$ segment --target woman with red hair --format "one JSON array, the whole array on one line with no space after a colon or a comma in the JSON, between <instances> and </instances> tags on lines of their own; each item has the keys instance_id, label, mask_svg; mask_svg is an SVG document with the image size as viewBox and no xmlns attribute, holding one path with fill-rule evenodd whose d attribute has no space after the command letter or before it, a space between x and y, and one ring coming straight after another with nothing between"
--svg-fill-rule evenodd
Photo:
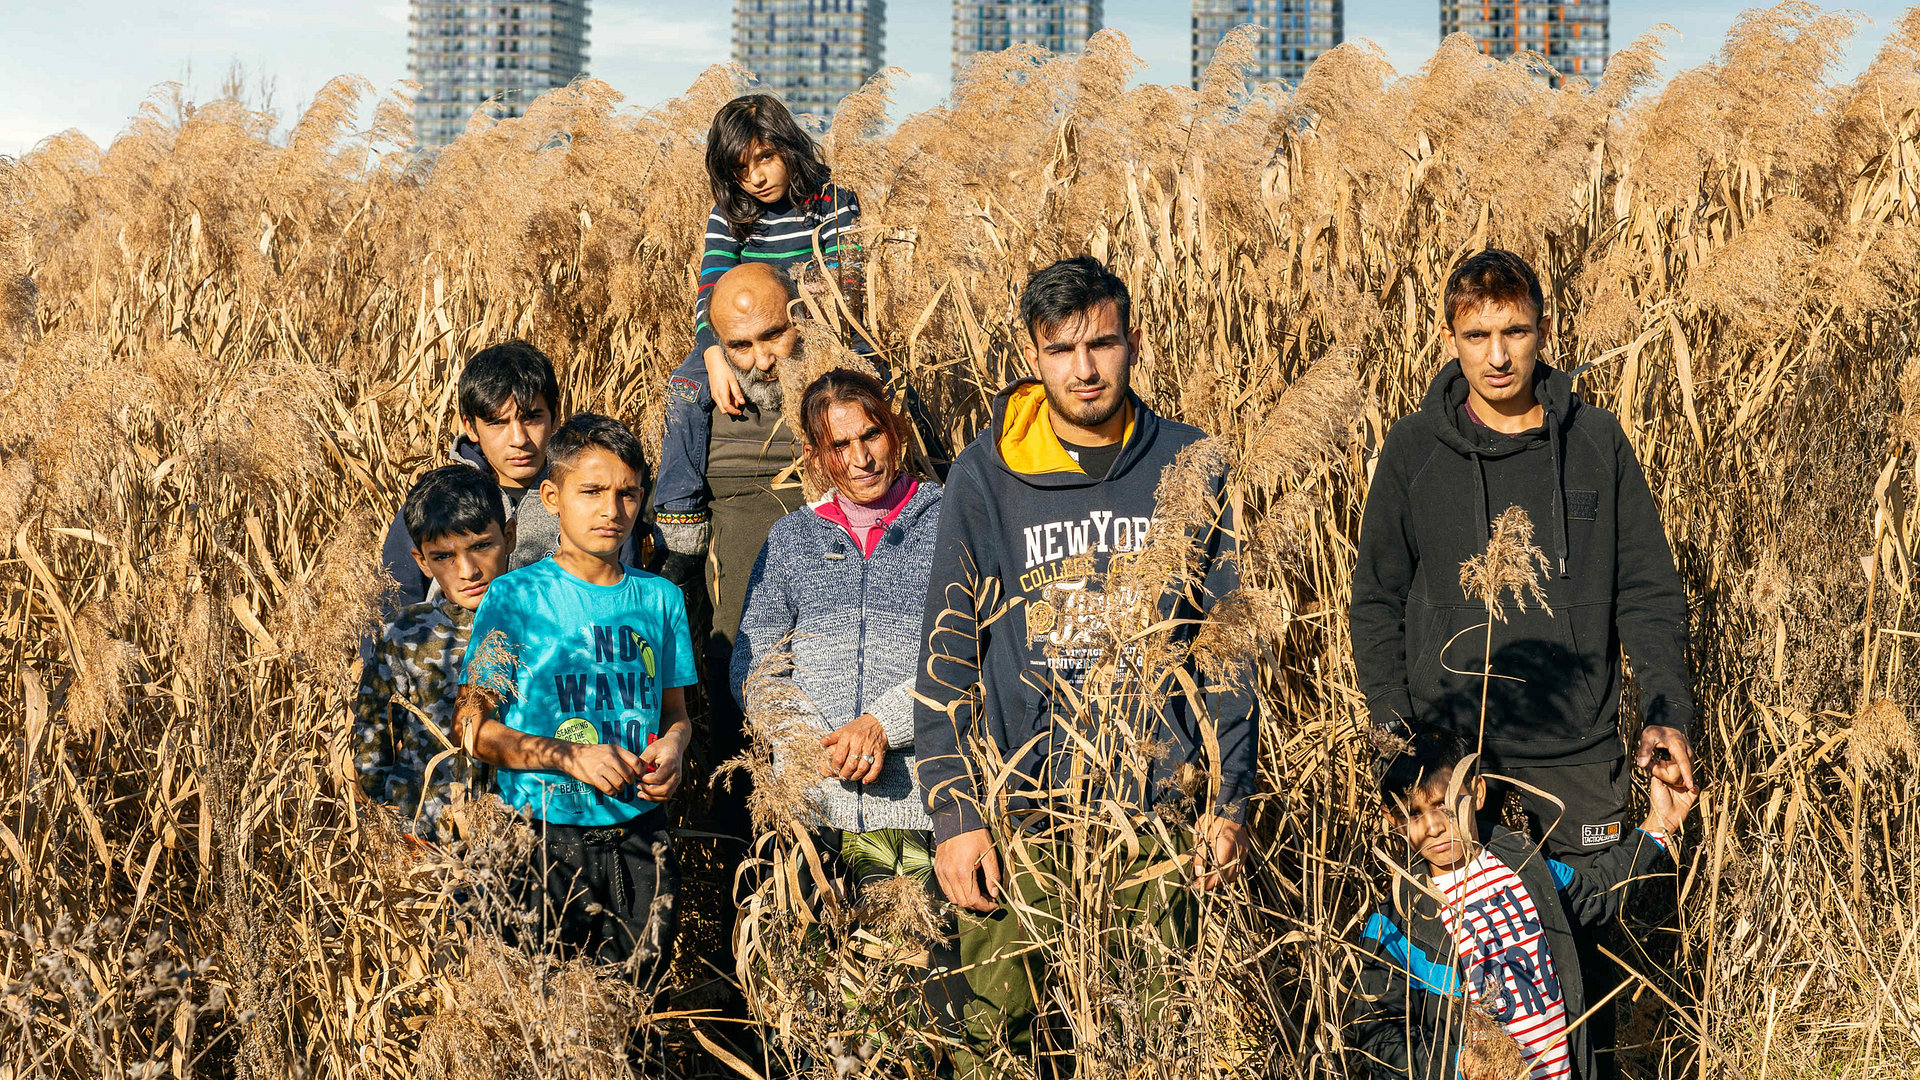
<instances>
[{"instance_id":1,"label":"woman with red hair","mask_svg":"<svg viewBox=\"0 0 1920 1080\"><path fill-rule=\"evenodd\" d=\"M877 378L837 368L819 377L805 391L800 408L805 465L824 497L776 522L752 572L730 673L735 694L745 704L745 685L766 656L784 646L793 652L791 678L820 733L817 762L776 761L776 768L804 767L820 771L820 820L815 822L822 849L841 856L856 883L907 873L925 880L930 872L930 821L915 779L913 689L920 649L920 633L942 493L938 484L911 476L903 469L909 429Z\"/></svg>"}]
</instances>

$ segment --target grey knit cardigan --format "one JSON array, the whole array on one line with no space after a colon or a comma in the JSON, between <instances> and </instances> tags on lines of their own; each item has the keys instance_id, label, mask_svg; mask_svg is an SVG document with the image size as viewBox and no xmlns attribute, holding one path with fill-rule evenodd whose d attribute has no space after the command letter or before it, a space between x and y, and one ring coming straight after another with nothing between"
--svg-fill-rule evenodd
<instances>
[{"instance_id":1,"label":"grey knit cardigan","mask_svg":"<svg viewBox=\"0 0 1920 1080\"><path fill-rule=\"evenodd\" d=\"M824 736L863 714L872 714L886 731L889 746L880 776L868 785L823 777L824 826L849 831L895 828L928 830L932 827L915 780L913 690L921 651L920 635L942 495L941 486L924 480L883 533L871 557L864 557L843 526L804 506L774 524L751 574L730 670L733 693L745 708L744 685L757 664L789 638L794 657L792 680L816 711L808 717ZM801 767L818 770L817 758Z\"/></svg>"}]
</instances>

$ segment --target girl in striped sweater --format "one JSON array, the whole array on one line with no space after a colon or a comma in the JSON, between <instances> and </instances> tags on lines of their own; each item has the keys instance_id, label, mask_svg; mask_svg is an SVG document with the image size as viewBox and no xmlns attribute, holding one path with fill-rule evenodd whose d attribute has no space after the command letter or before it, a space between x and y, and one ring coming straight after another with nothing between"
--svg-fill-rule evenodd
<instances>
[{"instance_id":1,"label":"girl in striped sweater","mask_svg":"<svg viewBox=\"0 0 1920 1080\"><path fill-rule=\"evenodd\" d=\"M738 380L712 328L707 309L712 287L722 274L745 261L765 262L797 277L814 255L816 237L828 271L839 271L842 243L851 247L851 237L842 238L859 217L859 204L853 193L833 185L812 139L799 127L786 107L770 94L755 93L732 100L715 115L707 140L706 165L715 203L708 220L695 304L696 352L704 362L710 394L716 406L730 415L740 415L745 399Z\"/></svg>"}]
</instances>

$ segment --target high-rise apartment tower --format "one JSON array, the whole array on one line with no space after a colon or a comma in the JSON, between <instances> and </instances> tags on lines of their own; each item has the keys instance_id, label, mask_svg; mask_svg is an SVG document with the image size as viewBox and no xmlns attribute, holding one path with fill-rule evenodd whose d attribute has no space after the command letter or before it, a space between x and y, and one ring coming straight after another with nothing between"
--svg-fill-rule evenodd
<instances>
[{"instance_id":1,"label":"high-rise apartment tower","mask_svg":"<svg viewBox=\"0 0 1920 1080\"><path fill-rule=\"evenodd\" d=\"M470 3L412 0L409 33L409 60L412 79L421 85L412 105L416 143L423 147L443 147L464 131L471 115L484 103L499 96L504 116L522 116L532 99L545 90L564 86L587 69L590 0L551 0L511 3Z\"/></svg>"},{"instance_id":2,"label":"high-rise apartment tower","mask_svg":"<svg viewBox=\"0 0 1920 1080\"><path fill-rule=\"evenodd\" d=\"M1248 83L1275 82L1298 84L1315 58L1343 42L1344 0L1194 0L1192 11L1192 85L1197 88L1224 34L1242 25L1253 24L1261 27L1253 64L1247 74Z\"/></svg>"},{"instance_id":3,"label":"high-rise apartment tower","mask_svg":"<svg viewBox=\"0 0 1920 1080\"><path fill-rule=\"evenodd\" d=\"M1483 54L1504 60L1519 51L1530 51L1543 55L1560 77L1582 77L1596 83L1608 59L1609 5L1607 1L1572 3L1489 3L1478 0L1440 0L1441 36L1464 32L1473 38Z\"/></svg>"},{"instance_id":4,"label":"high-rise apartment tower","mask_svg":"<svg viewBox=\"0 0 1920 1080\"><path fill-rule=\"evenodd\" d=\"M1027 0L955 0L953 11L953 73L957 80L976 53L1000 51L1021 44L1034 44L1056 54L1081 53L1087 39L1103 27L1103 0L1066 0L1050 3Z\"/></svg>"},{"instance_id":5,"label":"high-rise apartment tower","mask_svg":"<svg viewBox=\"0 0 1920 1080\"><path fill-rule=\"evenodd\" d=\"M886 10L886 0L734 0L733 59L758 76L765 89L778 95L793 112L829 117L843 97L861 87L882 65Z\"/></svg>"}]
</instances>

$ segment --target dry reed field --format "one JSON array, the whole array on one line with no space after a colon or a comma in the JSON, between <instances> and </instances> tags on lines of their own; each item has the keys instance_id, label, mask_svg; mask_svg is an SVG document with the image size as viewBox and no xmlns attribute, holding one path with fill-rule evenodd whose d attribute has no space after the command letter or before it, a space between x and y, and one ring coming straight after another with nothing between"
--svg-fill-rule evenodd
<instances>
[{"instance_id":1,"label":"dry reed field","mask_svg":"<svg viewBox=\"0 0 1920 1080\"><path fill-rule=\"evenodd\" d=\"M1072 60L1015 52L983 61L941 109L888 122L886 75L844 106L823 144L866 208L864 320L956 448L982 425L987 395L1020 372L1013 301L1029 273L1063 255L1093 252L1128 280L1147 346L1134 383L1163 413L1202 426L1235 469L1246 587L1201 633L1201 663L1250 672L1263 700L1257 865L1230 894L1205 899L1195 951L1099 939L1133 829L1095 806L1061 816L1073 926L1044 1028L1085 1077L1346 1077L1341 1016L1356 970L1350 942L1387 875L1344 613L1370 453L1443 362L1436 326L1448 268L1489 244L1517 250L1541 269L1557 334L1547 353L1587 398L1616 412L1645 466L1688 588L1707 793L1680 846L1679 925L1612 946L1636 976L1619 998L1628 1075L1768 1078L1920 1076L1920 357L1920 8L1852 83L1831 78L1851 19L1789 2L1742 18L1713 62L1653 87L1657 36L1619 52L1599 86L1556 89L1449 40L1418 73L1398 74L1364 44L1336 49L1293 91L1243 95L1229 47L1199 89L1126 85L1134 63L1125 39L1105 31ZM624 1075L624 1028L645 1018L667 1034L648 1070L673 1075L925 1076L943 1034L923 1022L911 992L928 913L900 894L870 899L861 918L816 882L775 783L760 788L763 874L742 881L742 974L758 1029L699 1014L698 1000L640 1001L612 975L503 946L481 901L523 837L477 814L472 843L419 857L348 777L356 643L376 620L378 528L454 434L457 365L484 344L525 335L557 360L567 408L609 411L658 442L666 374L691 345L689 302L707 196L700 141L743 73L719 67L674 102L640 113L595 80L541 98L523 119L475 125L428 168L404 154L404 103L350 78L333 82L281 140L244 102L155 99L107 150L65 134L0 167L0 646L0 1077L603 1077ZM1147 637L1148 664L1095 673L1088 715L1165 689L1177 657ZM1187 559L1172 539L1128 569L1148 591L1179 586ZM777 700L755 707L763 750L779 737ZM1140 1009L1146 982L1170 989L1166 1016ZM682 984L708 977L682 955Z\"/></svg>"}]
</instances>

